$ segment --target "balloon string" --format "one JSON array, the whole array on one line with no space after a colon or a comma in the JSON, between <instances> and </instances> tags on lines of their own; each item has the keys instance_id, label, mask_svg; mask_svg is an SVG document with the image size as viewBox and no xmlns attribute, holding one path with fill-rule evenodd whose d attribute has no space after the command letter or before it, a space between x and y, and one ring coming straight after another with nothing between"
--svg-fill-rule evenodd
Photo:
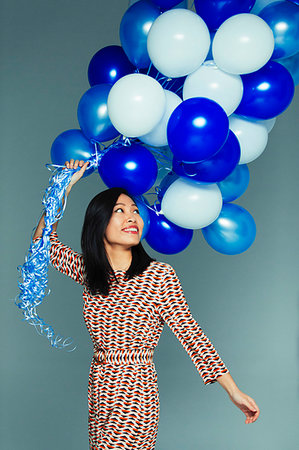
<instances>
[{"instance_id":1,"label":"balloon string","mask_svg":"<svg viewBox=\"0 0 299 450\"><path fill-rule=\"evenodd\" d=\"M154 212L158 215L162 215L163 213L158 211L157 209L157 205L158 201L156 199L153 205L151 206L147 203L146 203L142 197L145 196L153 195L157 196L156 195L155 191L154 193L147 193L142 195L144 196L140 196L139 201L140 201L149 209Z\"/></svg>"},{"instance_id":2,"label":"balloon string","mask_svg":"<svg viewBox=\"0 0 299 450\"><path fill-rule=\"evenodd\" d=\"M151 62L149 66L147 71L147 75L149 75L150 72L153 65L152 62Z\"/></svg>"},{"instance_id":3,"label":"balloon string","mask_svg":"<svg viewBox=\"0 0 299 450\"><path fill-rule=\"evenodd\" d=\"M183 83L175 92L175 94L178 94L180 90L184 89L183 88Z\"/></svg>"},{"instance_id":4,"label":"balloon string","mask_svg":"<svg viewBox=\"0 0 299 450\"><path fill-rule=\"evenodd\" d=\"M52 346L59 349L68 348L73 344L73 340L70 338L63 339L60 335L55 335L54 329L38 316L36 309L39 304L43 301L44 297L50 293L48 287L48 268L50 260L50 234L52 230L52 225L63 216L67 200L66 189L75 170L64 168L63 170L59 167L55 169L50 179L49 187L45 191L42 202L45 213L44 219L45 223L41 238L33 241L32 237L35 229L33 230L31 238L31 243L23 265L18 267L22 281L18 282L20 292L15 301L16 305L21 309L24 315L24 320L34 327L39 334L45 336L49 341ZM54 165L47 164L47 168L53 171ZM68 351L72 351L77 347L74 347Z\"/></svg>"},{"instance_id":5,"label":"balloon string","mask_svg":"<svg viewBox=\"0 0 299 450\"><path fill-rule=\"evenodd\" d=\"M161 151L160 151L155 147L149 146L151 145L146 145L147 148L157 155L158 155L162 158L168 162L171 162L172 160L171 158L167 156ZM159 161L160 163L162 162L160 161Z\"/></svg>"}]
</instances>

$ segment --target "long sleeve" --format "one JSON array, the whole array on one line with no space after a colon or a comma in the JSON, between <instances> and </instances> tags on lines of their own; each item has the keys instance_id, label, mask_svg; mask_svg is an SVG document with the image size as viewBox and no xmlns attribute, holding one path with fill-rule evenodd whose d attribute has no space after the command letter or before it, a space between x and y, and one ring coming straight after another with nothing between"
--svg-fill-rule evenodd
<instances>
[{"instance_id":1,"label":"long sleeve","mask_svg":"<svg viewBox=\"0 0 299 450\"><path fill-rule=\"evenodd\" d=\"M62 273L68 276L78 283L84 285L85 280L83 256L81 254L74 251L59 240L56 232L52 232L50 235L50 240L51 244L50 251L50 261L52 266Z\"/></svg>"},{"instance_id":2,"label":"long sleeve","mask_svg":"<svg viewBox=\"0 0 299 450\"><path fill-rule=\"evenodd\" d=\"M158 305L158 313L167 324L186 350L203 380L204 384L210 384L215 382L219 376L229 372L212 344L201 328L192 316L184 296L180 282L173 268L167 264L167 269L162 283Z\"/></svg>"}]
</instances>

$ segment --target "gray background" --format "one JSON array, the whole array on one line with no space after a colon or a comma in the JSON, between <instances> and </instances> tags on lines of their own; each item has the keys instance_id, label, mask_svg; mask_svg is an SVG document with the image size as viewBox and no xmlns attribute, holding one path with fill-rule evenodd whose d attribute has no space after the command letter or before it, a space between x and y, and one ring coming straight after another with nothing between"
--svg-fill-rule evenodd
<instances>
[{"instance_id":1,"label":"gray background","mask_svg":"<svg viewBox=\"0 0 299 450\"><path fill-rule=\"evenodd\" d=\"M44 338L38 336L33 328L21 321L21 313L14 305L13 299L18 292L16 266L22 264L29 245L31 230L35 226L41 210L42 190L47 186L50 173L45 169L53 139L64 130L77 127L76 111L79 98L89 87L86 74L88 63L95 52L106 45L118 43L118 27L128 1L62 0L2 0L1 25L1 205L2 246L1 291L1 448L6 450L27 449L40 450L61 449L83 450L88 448L87 415L87 384L92 348L82 317L81 287L50 268L50 286L53 292L39 308L41 316L66 336L74 337L79 347L73 354L52 349ZM250 164L251 178L250 187L238 202L252 213L257 225L257 238L251 249L239 256L226 256L216 253L207 245L198 230L188 250L170 257L150 251L156 258L171 263L177 271L193 314L216 347L239 387L255 399L261 409L261 416L255 424L245 425L243 415L230 401L226 393L218 383L205 387L184 349L167 328L163 333L155 359L158 373L161 404L161 414L157 450L253 450L294 450L298 442L298 245L298 93L286 112L279 117L271 134L266 151L259 159ZM105 187L95 173L84 180L72 191L65 216L59 227L60 239L79 251L80 233L85 209L90 199Z\"/></svg>"}]
</instances>

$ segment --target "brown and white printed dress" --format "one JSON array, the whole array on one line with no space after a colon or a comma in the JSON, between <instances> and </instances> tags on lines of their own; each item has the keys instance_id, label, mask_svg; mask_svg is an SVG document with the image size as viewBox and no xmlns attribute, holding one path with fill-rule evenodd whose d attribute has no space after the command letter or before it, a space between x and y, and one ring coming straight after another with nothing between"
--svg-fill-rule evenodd
<instances>
[{"instance_id":1,"label":"brown and white printed dress","mask_svg":"<svg viewBox=\"0 0 299 450\"><path fill-rule=\"evenodd\" d=\"M51 233L51 265L84 286L83 296L84 302L83 315L95 349L99 355L98 359L93 358L91 363L88 392L90 449L115 449L154 450L156 441L159 416L159 397L155 367L152 358L154 350L157 346L165 321L188 353L205 384L214 383L219 376L229 372L211 343L191 314L175 271L169 264L153 261L143 273L129 280L125 280L125 271L116 271L116 280L112 281L109 296L91 295L85 285L84 265L82 256L60 242L56 233Z\"/></svg>"}]
</instances>

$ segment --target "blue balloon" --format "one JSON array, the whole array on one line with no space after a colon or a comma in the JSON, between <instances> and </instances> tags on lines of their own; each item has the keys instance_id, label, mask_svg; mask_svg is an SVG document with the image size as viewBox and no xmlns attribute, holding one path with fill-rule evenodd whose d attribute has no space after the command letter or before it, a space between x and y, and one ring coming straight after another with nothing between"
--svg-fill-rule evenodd
<instances>
[{"instance_id":1,"label":"blue balloon","mask_svg":"<svg viewBox=\"0 0 299 450\"><path fill-rule=\"evenodd\" d=\"M294 83L292 77L286 68L274 61L271 61L257 71L246 75L241 75L244 89L242 99L238 107L235 111L236 114L263 120L273 118L282 113L288 107L292 100L294 93Z\"/></svg>"},{"instance_id":2,"label":"blue balloon","mask_svg":"<svg viewBox=\"0 0 299 450\"><path fill-rule=\"evenodd\" d=\"M80 130L75 129L71 129L64 132L57 136L53 143L51 147L51 160L53 164L64 165L66 161L70 161L72 159L77 160L90 161L90 163L84 174L84 178L85 177L91 174L95 169L95 148L86 138Z\"/></svg>"},{"instance_id":3,"label":"blue balloon","mask_svg":"<svg viewBox=\"0 0 299 450\"><path fill-rule=\"evenodd\" d=\"M241 196L246 190L249 184L250 176L249 170L246 164L237 165L233 172L226 178L222 182L217 183L222 195L223 202L230 202L235 200Z\"/></svg>"},{"instance_id":4,"label":"blue balloon","mask_svg":"<svg viewBox=\"0 0 299 450\"><path fill-rule=\"evenodd\" d=\"M121 46L114 45L110 45L99 50L92 58L89 64L88 71L88 76L89 82L91 86L104 83L113 84L119 79L124 76L135 71L135 67L131 64Z\"/></svg>"},{"instance_id":5,"label":"blue balloon","mask_svg":"<svg viewBox=\"0 0 299 450\"><path fill-rule=\"evenodd\" d=\"M180 252L187 248L191 241L193 236L193 230L185 229L174 224L165 218L165 217L161 212L161 206L157 204L157 210L159 214L149 209L150 215L150 227L146 239L147 242L151 248L160 253L167 254L175 254Z\"/></svg>"},{"instance_id":6,"label":"blue balloon","mask_svg":"<svg viewBox=\"0 0 299 450\"><path fill-rule=\"evenodd\" d=\"M162 180L159 186L158 191L157 197L160 202L161 203L164 195L169 186L177 179L180 177L175 173L176 172L170 171Z\"/></svg>"},{"instance_id":7,"label":"blue balloon","mask_svg":"<svg viewBox=\"0 0 299 450\"><path fill-rule=\"evenodd\" d=\"M123 17L120 26L120 38L122 46L128 58L134 66L141 68L145 68L149 66L150 60L147 49L147 38L151 25L160 14L160 11L158 7L152 3L145 0L141 0L128 8Z\"/></svg>"},{"instance_id":8,"label":"blue balloon","mask_svg":"<svg viewBox=\"0 0 299 450\"><path fill-rule=\"evenodd\" d=\"M229 255L234 255L239 254L247 250L251 246L255 239L256 233L256 226L253 218L248 211L236 204L225 203L219 216L211 225L202 229L203 236L209 245L215 250L221 253Z\"/></svg>"},{"instance_id":9,"label":"blue balloon","mask_svg":"<svg viewBox=\"0 0 299 450\"><path fill-rule=\"evenodd\" d=\"M222 23L230 17L237 14L244 13L249 13L253 6L256 0L195 0L194 2L196 11L199 16L203 19L210 30L217 30Z\"/></svg>"},{"instance_id":10,"label":"blue balloon","mask_svg":"<svg viewBox=\"0 0 299 450\"><path fill-rule=\"evenodd\" d=\"M176 6L180 3L181 3L180 0L151 0L154 4L161 8L162 11L165 11L170 9Z\"/></svg>"},{"instance_id":11,"label":"blue balloon","mask_svg":"<svg viewBox=\"0 0 299 450\"><path fill-rule=\"evenodd\" d=\"M178 161L189 162L200 162L213 156L223 145L228 137L229 129L229 123L228 118L225 112L219 104L207 98L197 97L185 100L174 110L168 122L167 130L168 144L174 156Z\"/></svg>"},{"instance_id":12,"label":"blue balloon","mask_svg":"<svg viewBox=\"0 0 299 450\"><path fill-rule=\"evenodd\" d=\"M208 183L215 183L223 180L234 170L240 159L240 145L238 140L234 133L230 130L229 135L225 143L219 151L215 155L208 159L199 163L191 164L179 162L175 159L173 161L173 171L179 175L197 181Z\"/></svg>"},{"instance_id":13,"label":"blue balloon","mask_svg":"<svg viewBox=\"0 0 299 450\"><path fill-rule=\"evenodd\" d=\"M299 8L294 4L284 1L277 1L266 6L259 14L259 15L269 26L273 32L275 44L273 53L271 59L279 59L291 56L299 51Z\"/></svg>"},{"instance_id":14,"label":"blue balloon","mask_svg":"<svg viewBox=\"0 0 299 450\"><path fill-rule=\"evenodd\" d=\"M148 232L150 224L150 218L149 211L147 205L149 205L149 204L146 199L142 196L135 196L134 199L135 202L137 207L138 207L139 213L143 220L144 224L143 230L142 234L141 239L145 238Z\"/></svg>"},{"instance_id":15,"label":"blue balloon","mask_svg":"<svg viewBox=\"0 0 299 450\"><path fill-rule=\"evenodd\" d=\"M83 133L88 139L92 139L99 142L103 142L108 141L117 137L119 133L114 127L111 122L108 114L107 103L109 93L112 86L109 84L100 84L92 87L84 93L79 102L77 114L79 123Z\"/></svg>"},{"instance_id":16,"label":"blue balloon","mask_svg":"<svg viewBox=\"0 0 299 450\"><path fill-rule=\"evenodd\" d=\"M284 59L277 61L286 68L290 73L293 79L295 85L296 87L299 83L299 52L294 55L288 58L284 58Z\"/></svg>"},{"instance_id":17,"label":"blue balloon","mask_svg":"<svg viewBox=\"0 0 299 450\"><path fill-rule=\"evenodd\" d=\"M150 189L155 182L158 171L157 163L153 155L146 147L137 144L125 145L118 143L111 145L107 152L103 156L100 161L98 168L99 173L103 181L109 188L114 187L122 187L128 190L131 195L141 195Z\"/></svg>"}]
</instances>

